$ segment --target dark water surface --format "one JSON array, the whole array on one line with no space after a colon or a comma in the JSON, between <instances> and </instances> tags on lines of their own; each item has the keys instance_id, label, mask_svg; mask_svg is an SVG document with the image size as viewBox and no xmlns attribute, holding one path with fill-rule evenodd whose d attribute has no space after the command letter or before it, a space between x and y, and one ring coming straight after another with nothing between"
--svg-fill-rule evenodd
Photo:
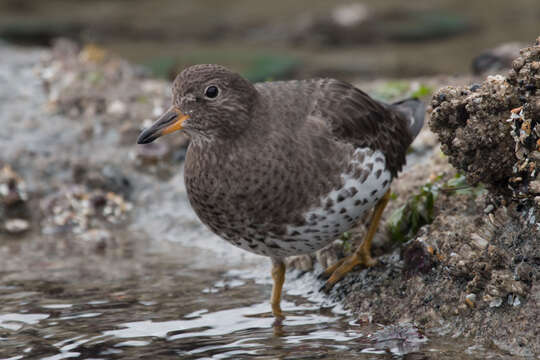
<instances>
[{"instance_id":1,"label":"dark water surface","mask_svg":"<svg viewBox=\"0 0 540 360\"><path fill-rule=\"evenodd\" d=\"M0 359L129 358L239 359L243 358L294 359L339 358L348 359L387 359L405 356L409 358L478 358L490 355L485 349L475 347L465 341L441 338L429 339L408 323L384 327L359 321L339 305L330 302L316 291L320 285L311 274L289 272L283 306L287 316L282 327L274 327L268 302L271 288L268 264L238 264L238 269L223 271L193 267L181 261L174 263L165 255L147 255L144 260L137 257L118 259L108 265L115 274L97 276L104 268L96 269L96 274L85 274L93 268L82 271L71 259L72 266L65 268L59 263L43 272L42 277L73 274L70 280L23 280L3 281L0 287ZM180 245L166 249L182 252ZM107 266L106 262L97 260L95 266Z\"/></svg>"}]
</instances>

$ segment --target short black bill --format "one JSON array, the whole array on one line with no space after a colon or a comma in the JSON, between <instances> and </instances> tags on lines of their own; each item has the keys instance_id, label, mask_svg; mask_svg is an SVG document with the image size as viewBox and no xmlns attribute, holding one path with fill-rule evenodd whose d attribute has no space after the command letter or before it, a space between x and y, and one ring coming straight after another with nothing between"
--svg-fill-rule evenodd
<instances>
[{"instance_id":1,"label":"short black bill","mask_svg":"<svg viewBox=\"0 0 540 360\"><path fill-rule=\"evenodd\" d=\"M144 130L139 136L137 140L137 144L147 144L152 142L159 137L173 132L182 129L182 123L189 117L175 107L171 107L162 115L148 128Z\"/></svg>"}]
</instances>

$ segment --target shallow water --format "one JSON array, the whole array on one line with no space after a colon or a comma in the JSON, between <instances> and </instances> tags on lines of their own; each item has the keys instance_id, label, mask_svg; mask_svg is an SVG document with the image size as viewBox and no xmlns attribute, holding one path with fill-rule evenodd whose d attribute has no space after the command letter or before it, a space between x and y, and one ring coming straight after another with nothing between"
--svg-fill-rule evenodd
<instances>
[{"instance_id":1,"label":"shallow water","mask_svg":"<svg viewBox=\"0 0 540 360\"><path fill-rule=\"evenodd\" d=\"M239 359L256 357L263 359L315 359L319 358L374 359L406 358L410 359L503 358L501 354L460 340L442 337L429 338L409 323L385 326L369 323L369 315L355 316L316 290L322 285L312 273L288 272L282 305L287 317L281 326L274 326L268 301L271 290L270 266L266 259L256 258L241 259L227 269L215 270L212 265L205 268L204 258L217 255L209 251L192 252L182 245L156 242L151 249L142 240L130 255L81 258L71 253L68 260L51 255L46 265L38 264L34 270L23 269L19 272L3 273L0 289L0 359L53 359L76 358L108 359L125 358ZM229 252L240 251L230 247Z\"/></svg>"},{"instance_id":2,"label":"shallow water","mask_svg":"<svg viewBox=\"0 0 540 360\"><path fill-rule=\"evenodd\" d=\"M23 359L32 358L53 359L76 358L173 358L198 359L202 358L231 359L256 357L263 358L313 359L338 356L345 359L385 359L407 354L425 354L438 353L437 358L459 354L454 343L450 349L440 339L430 340L409 324L384 327L357 321L338 305L330 303L316 291L317 283L312 275L289 272L283 307L287 317L282 326L273 327L273 320L269 313L270 277L266 275L267 266L255 266L255 270L233 270L223 273L210 271L181 271L172 264L155 264L151 273L118 281L78 281L74 282L16 281L0 288L2 311L0 315L0 358ZM465 343L456 347L465 351L469 346Z\"/></svg>"}]
</instances>

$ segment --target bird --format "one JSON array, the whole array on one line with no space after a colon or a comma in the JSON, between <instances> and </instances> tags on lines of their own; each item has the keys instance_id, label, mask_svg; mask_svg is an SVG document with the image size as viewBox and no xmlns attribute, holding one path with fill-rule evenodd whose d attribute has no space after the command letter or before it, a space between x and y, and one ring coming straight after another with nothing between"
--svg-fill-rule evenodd
<instances>
[{"instance_id":1,"label":"bird","mask_svg":"<svg viewBox=\"0 0 540 360\"><path fill-rule=\"evenodd\" d=\"M344 81L328 78L252 83L237 73L217 64L200 64L188 67L178 74L172 85L173 104L150 126L142 131L137 140L137 144L147 144L162 136L181 130L190 137L184 165L184 179L189 202L198 217L211 231L237 247L271 259L273 284L270 304L275 321L285 319L280 304L286 269L284 259L289 256L311 253L324 247L355 226L356 222L373 209L367 233L359 247L351 254L325 270L323 274L327 279L323 289L327 291L357 265L368 267L377 264L371 255L371 243L390 195L390 184L404 165L408 148L423 126L425 110L421 100L407 99L391 104L376 101L358 88Z\"/></svg>"}]
</instances>

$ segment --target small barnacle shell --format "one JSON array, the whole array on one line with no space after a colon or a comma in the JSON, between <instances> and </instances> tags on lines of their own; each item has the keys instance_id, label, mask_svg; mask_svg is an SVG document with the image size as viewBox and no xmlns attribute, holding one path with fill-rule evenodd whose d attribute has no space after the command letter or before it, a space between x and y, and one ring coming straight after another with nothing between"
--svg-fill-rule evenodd
<instances>
[{"instance_id":1,"label":"small barnacle shell","mask_svg":"<svg viewBox=\"0 0 540 360\"><path fill-rule=\"evenodd\" d=\"M518 171L523 171L527 166L529 162L529 159L525 159L518 167Z\"/></svg>"},{"instance_id":2,"label":"small barnacle shell","mask_svg":"<svg viewBox=\"0 0 540 360\"><path fill-rule=\"evenodd\" d=\"M509 182L515 183L519 182L523 180L523 178L518 176L519 177L513 177L509 179Z\"/></svg>"},{"instance_id":3,"label":"small barnacle shell","mask_svg":"<svg viewBox=\"0 0 540 360\"><path fill-rule=\"evenodd\" d=\"M536 136L539 137L540 137L540 128L539 124L536 124L534 127L533 131Z\"/></svg>"},{"instance_id":4,"label":"small barnacle shell","mask_svg":"<svg viewBox=\"0 0 540 360\"><path fill-rule=\"evenodd\" d=\"M527 150L522 146L521 147L520 143L516 143L516 147L515 151L516 157L520 160L524 159L526 154L527 154Z\"/></svg>"},{"instance_id":5,"label":"small barnacle shell","mask_svg":"<svg viewBox=\"0 0 540 360\"><path fill-rule=\"evenodd\" d=\"M527 120L524 120L521 126L521 130L525 132L527 135L527 136L531 134L531 120L529 119L525 119Z\"/></svg>"}]
</instances>

